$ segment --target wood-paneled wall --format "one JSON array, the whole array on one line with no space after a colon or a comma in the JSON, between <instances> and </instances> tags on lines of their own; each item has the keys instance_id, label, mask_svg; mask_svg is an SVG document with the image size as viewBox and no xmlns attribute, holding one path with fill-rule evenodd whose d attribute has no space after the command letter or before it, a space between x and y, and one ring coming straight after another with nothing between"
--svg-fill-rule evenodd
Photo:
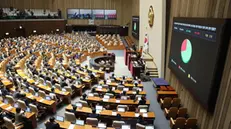
<instances>
[{"instance_id":1,"label":"wood-paneled wall","mask_svg":"<svg viewBox=\"0 0 231 129\"><path fill-rule=\"evenodd\" d=\"M132 9L131 5L133 0L1 0L0 5L0 7L9 7L11 6L22 9L25 8L34 8L42 9L44 8L53 10L51 11L56 11L57 9L61 9L63 18L67 18L67 9L70 8L77 8L96 9L113 9L117 10L117 20L95 20L95 24L97 25L102 24L124 25L130 22L130 21L132 14ZM88 24L88 20L68 20L68 24Z\"/></svg>"},{"instance_id":2,"label":"wood-paneled wall","mask_svg":"<svg viewBox=\"0 0 231 129\"><path fill-rule=\"evenodd\" d=\"M227 18L231 18L231 4L230 0L174 0L172 1L168 1L170 12L169 21L167 41L167 52L166 78L170 83L176 89L178 94L182 101L183 106L187 108L190 115L197 118L200 129L227 129L228 125L226 125L230 123L230 117L228 117L230 113L228 109L229 107L231 96L231 83L230 85L231 77L231 45L229 46L229 50L225 67L220 88L216 106L215 110L213 114L208 113L192 96L187 89L185 89L176 76L172 73L168 67L171 39L172 31L172 27L173 17L192 17Z\"/></svg>"}]
</instances>

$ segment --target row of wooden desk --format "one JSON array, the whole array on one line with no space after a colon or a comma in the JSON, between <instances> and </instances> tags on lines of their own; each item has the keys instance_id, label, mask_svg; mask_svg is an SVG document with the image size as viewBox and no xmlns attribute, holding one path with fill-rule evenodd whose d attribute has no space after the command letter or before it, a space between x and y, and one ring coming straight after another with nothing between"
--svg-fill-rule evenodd
<instances>
[{"instance_id":1,"label":"row of wooden desk","mask_svg":"<svg viewBox=\"0 0 231 129\"><path fill-rule=\"evenodd\" d=\"M135 100L118 100L114 98L105 99L103 98L93 96L92 98L92 96L88 96L86 100L89 102L97 103L102 102L108 104L124 105L139 105L139 101L137 100L133 101ZM148 99L146 102L146 105L150 105L150 101Z\"/></svg>"},{"instance_id":2,"label":"row of wooden desk","mask_svg":"<svg viewBox=\"0 0 231 129\"><path fill-rule=\"evenodd\" d=\"M139 115L142 115L146 121L147 120L149 119L153 120L155 119L155 115L154 112L140 113L132 112L128 111L124 112L119 112L111 110L103 110L99 113L97 114L101 115L98 117L103 117L105 116L106 118L111 117L115 119L116 119L116 114L120 114L122 119L130 119L128 118L133 119L138 119ZM92 114L92 109L88 107L79 107L76 109L77 113L84 113L85 115ZM69 111L73 109L72 105L68 105L66 108L67 111Z\"/></svg>"},{"instance_id":3,"label":"row of wooden desk","mask_svg":"<svg viewBox=\"0 0 231 129\"><path fill-rule=\"evenodd\" d=\"M9 104L6 104L1 101L0 102L0 108L5 111L15 115L16 113L16 108ZM26 118L30 120L31 121L34 128L38 127L37 126L37 123L35 113L33 112L25 112L25 114Z\"/></svg>"}]
</instances>

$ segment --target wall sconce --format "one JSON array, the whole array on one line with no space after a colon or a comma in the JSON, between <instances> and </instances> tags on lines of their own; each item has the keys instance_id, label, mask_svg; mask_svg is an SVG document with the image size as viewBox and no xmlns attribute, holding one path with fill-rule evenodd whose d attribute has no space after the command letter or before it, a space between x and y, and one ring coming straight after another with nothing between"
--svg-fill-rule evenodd
<instances>
[{"instance_id":1,"label":"wall sconce","mask_svg":"<svg viewBox=\"0 0 231 129\"><path fill-rule=\"evenodd\" d=\"M22 29L22 26L19 26L19 29Z\"/></svg>"},{"instance_id":2,"label":"wall sconce","mask_svg":"<svg viewBox=\"0 0 231 129\"><path fill-rule=\"evenodd\" d=\"M6 32L5 34L6 36L9 35L9 32Z\"/></svg>"},{"instance_id":3,"label":"wall sconce","mask_svg":"<svg viewBox=\"0 0 231 129\"><path fill-rule=\"evenodd\" d=\"M56 29L57 32L59 32L59 29Z\"/></svg>"},{"instance_id":4,"label":"wall sconce","mask_svg":"<svg viewBox=\"0 0 231 129\"><path fill-rule=\"evenodd\" d=\"M33 33L36 33L38 31L34 30L33 29Z\"/></svg>"}]
</instances>

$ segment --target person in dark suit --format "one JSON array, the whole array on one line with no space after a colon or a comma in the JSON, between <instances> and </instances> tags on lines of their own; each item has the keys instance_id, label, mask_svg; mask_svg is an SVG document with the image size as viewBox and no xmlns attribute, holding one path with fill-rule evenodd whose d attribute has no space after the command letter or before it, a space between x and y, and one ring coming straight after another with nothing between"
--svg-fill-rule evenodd
<instances>
[{"instance_id":1,"label":"person in dark suit","mask_svg":"<svg viewBox=\"0 0 231 129\"><path fill-rule=\"evenodd\" d=\"M59 83L54 79L56 78L52 77L51 82L52 85L55 85L55 83Z\"/></svg>"},{"instance_id":2,"label":"person in dark suit","mask_svg":"<svg viewBox=\"0 0 231 129\"><path fill-rule=\"evenodd\" d=\"M89 114L88 117L93 118L98 118L98 114L96 114L96 110L94 108L92 111L92 114Z\"/></svg>"},{"instance_id":3,"label":"person in dark suit","mask_svg":"<svg viewBox=\"0 0 231 129\"><path fill-rule=\"evenodd\" d=\"M46 75L45 80L50 81L51 81L51 79L48 75L47 77Z\"/></svg>"},{"instance_id":4,"label":"person in dark suit","mask_svg":"<svg viewBox=\"0 0 231 129\"><path fill-rule=\"evenodd\" d=\"M28 105L29 107L29 102L26 97L26 94L21 94L21 96L20 100L24 101L27 107Z\"/></svg>"},{"instance_id":5,"label":"person in dark suit","mask_svg":"<svg viewBox=\"0 0 231 129\"><path fill-rule=\"evenodd\" d=\"M60 125L59 124L55 122L55 118L53 117L52 116L46 124L45 122L46 129L60 129Z\"/></svg>"},{"instance_id":6,"label":"person in dark suit","mask_svg":"<svg viewBox=\"0 0 231 129\"><path fill-rule=\"evenodd\" d=\"M72 105L72 108L74 108L69 111L73 113L74 113L76 117L77 118L78 118L77 113L77 106L76 105Z\"/></svg>"},{"instance_id":7,"label":"person in dark suit","mask_svg":"<svg viewBox=\"0 0 231 129\"><path fill-rule=\"evenodd\" d=\"M147 125L147 122L144 120L142 115L139 115L137 122L138 123L142 125Z\"/></svg>"},{"instance_id":8,"label":"person in dark suit","mask_svg":"<svg viewBox=\"0 0 231 129\"><path fill-rule=\"evenodd\" d=\"M63 88L66 86L68 86L66 82L64 81L67 79L64 79L63 81L62 79L61 86Z\"/></svg>"},{"instance_id":9,"label":"person in dark suit","mask_svg":"<svg viewBox=\"0 0 231 129\"><path fill-rule=\"evenodd\" d=\"M117 99L121 99L121 94L117 94L115 98Z\"/></svg>"},{"instance_id":10,"label":"person in dark suit","mask_svg":"<svg viewBox=\"0 0 231 129\"><path fill-rule=\"evenodd\" d=\"M139 105L145 105L146 103L146 98L143 96L142 95L140 102L139 100Z\"/></svg>"},{"instance_id":11,"label":"person in dark suit","mask_svg":"<svg viewBox=\"0 0 231 129\"><path fill-rule=\"evenodd\" d=\"M116 92L112 91L112 87L109 87L109 91L108 89L107 93L110 93L114 95L115 93Z\"/></svg>"}]
</instances>

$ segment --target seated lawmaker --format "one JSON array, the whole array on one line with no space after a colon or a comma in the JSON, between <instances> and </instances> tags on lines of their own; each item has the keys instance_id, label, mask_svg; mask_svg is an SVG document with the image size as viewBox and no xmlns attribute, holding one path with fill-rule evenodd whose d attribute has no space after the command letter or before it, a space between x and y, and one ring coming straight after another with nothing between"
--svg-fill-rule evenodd
<instances>
[{"instance_id":1,"label":"seated lawmaker","mask_svg":"<svg viewBox=\"0 0 231 129\"><path fill-rule=\"evenodd\" d=\"M140 102L139 100L139 105L145 105L146 103L146 98L143 96L142 95Z\"/></svg>"},{"instance_id":2,"label":"seated lawmaker","mask_svg":"<svg viewBox=\"0 0 231 129\"><path fill-rule=\"evenodd\" d=\"M96 114L96 109L92 109L92 114L89 114L88 117L93 118L98 118L98 114Z\"/></svg>"},{"instance_id":3,"label":"seated lawmaker","mask_svg":"<svg viewBox=\"0 0 231 129\"><path fill-rule=\"evenodd\" d=\"M51 117L48 122L45 123L46 129L60 129L60 125L59 124L55 122L55 118L53 117Z\"/></svg>"}]
</instances>

